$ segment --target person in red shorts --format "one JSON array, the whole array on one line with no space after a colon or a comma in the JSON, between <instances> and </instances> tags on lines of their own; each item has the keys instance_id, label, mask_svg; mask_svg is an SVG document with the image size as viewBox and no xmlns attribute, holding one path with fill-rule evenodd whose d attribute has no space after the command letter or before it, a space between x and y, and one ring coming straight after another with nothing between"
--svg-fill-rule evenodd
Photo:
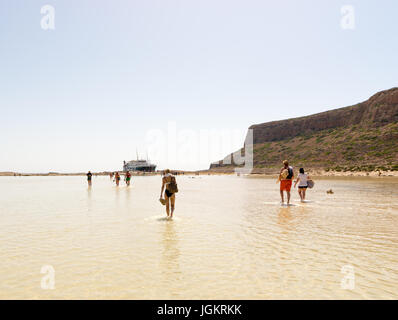
<instances>
[{"instance_id":1,"label":"person in red shorts","mask_svg":"<svg viewBox=\"0 0 398 320\"><path fill-rule=\"evenodd\" d=\"M290 193L293 177L294 179L293 167L289 166L288 161L284 159L283 164L284 166L281 168L279 177L280 183L280 187L281 203L284 204L284 191L286 191L287 195L287 205L291 204L290 203L290 199L291 195Z\"/></svg>"}]
</instances>

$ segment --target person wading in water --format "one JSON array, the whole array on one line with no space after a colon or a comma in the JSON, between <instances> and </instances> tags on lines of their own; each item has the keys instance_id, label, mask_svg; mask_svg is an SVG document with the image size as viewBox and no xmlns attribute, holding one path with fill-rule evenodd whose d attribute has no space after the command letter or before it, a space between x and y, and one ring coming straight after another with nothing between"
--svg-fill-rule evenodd
<instances>
[{"instance_id":1,"label":"person wading in water","mask_svg":"<svg viewBox=\"0 0 398 320\"><path fill-rule=\"evenodd\" d=\"M160 199L162 199L163 193L163 191L165 191L164 196L166 208L167 217L168 217L172 218L175 207L175 195L178 191L177 183L176 182L176 178L171 174L169 169L166 169L164 173L165 173L163 178L162 179L162 185L161 190ZM170 210L170 205L171 207L171 213Z\"/></svg>"},{"instance_id":2,"label":"person wading in water","mask_svg":"<svg viewBox=\"0 0 398 320\"><path fill-rule=\"evenodd\" d=\"M299 183L298 190L299 195L302 203L303 201L304 203L306 195L306 191L308 187L308 180L310 180L310 177L304 172L304 168L300 168L298 177L294 185L295 188L298 182Z\"/></svg>"},{"instance_id":3,"label":"person wading in water","mask_svg":"<svg viewBox=\"0 0 398 320\"><path fill-rule=\"evenodd\" d=\"M284 166L281 168L279 176L280 186L281 203L284 204L284 193L282 192L286 191L287 195L287 205L291 204L290 203L290 199L291 195L290 192L292 184L292 180L294 176L293 169L293 167L289 166L288 161L284 159L283 164Z\"/></svg>"},{"instance_id":4,"label":"person wading in water","mask_svg":"<svg viewBox=\"0 0 398 320\"><path fill-rule=\"evenodd\" d=\"M130 172L128 171L127 170L125 177L126 185L129 186L130 186L131 176Z\"/></svg>"},{"instance_id":5,"label":"person wading in water","mask_svg":"<svg viewBox=\"0 0 398 320\"><path fill-rule=\"evenodd\" d=\"M120 178L121 180L119 173L117 172L116 171L115 176L116 186L119 186Z\"/></svg>"},{"instance_id":6,"label":"person wading in water","mask_svg":"<svg viewBox=\"0 0 398 320\"><path fill-rule=\"evenodd\" d=\"M92 185L92 175L91 171L88 171L87 176L88 186L91 187Z\"/></svg>"}]
</instances>

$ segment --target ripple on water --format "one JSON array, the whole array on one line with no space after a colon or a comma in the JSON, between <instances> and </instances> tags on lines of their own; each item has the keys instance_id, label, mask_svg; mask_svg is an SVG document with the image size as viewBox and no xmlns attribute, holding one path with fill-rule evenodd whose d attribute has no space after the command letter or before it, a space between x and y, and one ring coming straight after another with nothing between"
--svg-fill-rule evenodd
<instances>
[{"instance_id":1,"label":"ripple on water","mask_svg":"<svg viewBox=\"0 0 398 320\"><path fill-rule=\"evenodd\" d=\"M31 299L99 298L110 299L266 299L270 298L335 299L396 299L398 283L398 258L396 250L398 243L398 205L396 201L398 183L386 182L393 196L386 199L382 181L320 180L314 189L307 191L308 201L301 203L296 192L292 193L292 206L281 206L278 189L273 180L205 176L198 179L178 177L180 191L177 195L175 216L169 221L165 216L165 208L157 201L160 177L135 177L133 188L116 187L106 178L95 178L92 189L88 190L82 177L64 177L17 179L0 179L0 217L3 230L0 234L0 298ZM40 290L41 270L42 265L53 265L56 276L56 290ZM342 290L343 266L351 266L355 273L355 290ZM332 186L336 194L328 196L325 191Z\"/></svg>"}]
</instances>

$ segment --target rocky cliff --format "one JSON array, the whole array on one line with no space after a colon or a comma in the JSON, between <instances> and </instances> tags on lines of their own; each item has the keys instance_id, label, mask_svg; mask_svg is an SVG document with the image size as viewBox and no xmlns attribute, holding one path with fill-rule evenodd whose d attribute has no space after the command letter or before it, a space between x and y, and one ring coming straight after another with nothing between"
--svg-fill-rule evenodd
<instances>
[{"instance_id":1,"label":"rocky cliff","mask_svg":"<svg viewBox=\"0 0 398 320\"><path fill-rule=\"evenodd\" d=\"M353 106L346 107L303 117L252 125L249 129L253 130L253 144L254 167L258 169L279 167L282 160L286 158L294 161L296 165L336 170L358 170L397 169L398 159L398 88L393 88L376 94L366 101ZM234 167L221 161L211 165L211 169L226 167Z\"/></svg>"},{"instance_id":2,"label":"rocky cliff","mask_svg":"<svg viewBox=\"0 0 398 320\"><path fill-rule=\"evenodd\" d=\"M254 144L266 142L283 140L287 138L291 138L301 134L309 134L328 129L360 124L365 126L378 127L389 123L398 121L398 87L394 89L383 91L376 94L366 101L353 106L333 110L309 116L279 121L264 123L251 126L250 129L253 129L254 139Z\"/></svg>"}]
</instances>

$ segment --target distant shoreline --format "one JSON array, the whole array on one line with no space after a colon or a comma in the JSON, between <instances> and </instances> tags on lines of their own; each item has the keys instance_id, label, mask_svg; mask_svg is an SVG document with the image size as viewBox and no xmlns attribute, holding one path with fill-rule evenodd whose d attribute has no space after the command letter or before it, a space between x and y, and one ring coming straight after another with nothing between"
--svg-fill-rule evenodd
<instances>
[{"instance_id":1,"label":"distant shoreline","mask_svg":"<svg viewBox=\"0 0 398 320\"><path fill-rule=\"evenodd\" d=\"M86 176L87 172L64 173L57 172L39 173L33 173L13 172L0 172L0 176ZM161 175L163 171L149 172L137 172L129 171L134 176L150 176ZM201 171L191 171L175 170L171 170L174 174L179 175L196 175ZM123 175L125 173L122 171L109 171L96 172L92 171L92 176L109 176L111 173L118 172Z\"/></svg>"},{"instance_id":2,"label":"distant shoreline","mask_svg":"<svg viewBox=\"0 0 398 320\"><path fill-rule=\"evenodd\" d=\"M88 172L72 173L58 173L54 172L44 173L30 173L10 172L0 172L0 176L86 176ZM133 175L158 175L161 173L159 172L134 172ZM111 172L93 172L91 173L95 176L109 176ZM122 171L118 171L118 172L123 174L123 172Z\"/></svg>"},{"instance_id":3,"label":"distant shoreline","mask_svg":"<svg viewBox=\"0 0 398 320\"><path fill-rule=\"evenodd\" d=\"M306 171L310 176L317 177L398 177L398 171L336 171L320 169L307 169ZM254 168L249 175L251 176L274 177L278 175L279 170L278 168L272 169L263 170ZM211 170L212 174L236 174L233 169L227 169L223 170L219 169L217 170ZM295 175L297 175L296 168L295 171Z\"/></svg>"},{"instance_id":4,"label":"distant shoreline","mask_svg":"<svg viewBox=\"0 0 398 320\"><path fill-rule=\"evenodd\" d=\"M398 171L373 171L369 172L359 171L355 172L345 171L328 171L321 169L316 169L312 170L307 170L308 174L314 177L326 177L324 178L333 177L398 177ZM255 169L249 174L241 174L237 173L232 169L226 169L224 170L213 170L191 171L173 170L178 175L238 175L256 177L267 177L271 178L277 176L277 169L264 172ZM0 172L0 177L7 177L14 176L18 177L41 176L86 176L87 173L83 172L79 173L58 173L54 172L44 173L31 173L9 172ZM161 175L161 170L156 172L132 172L132 176L152 176ZM109 176L110 172L93 172L93 176ZM121 170L118 172L124 174Z\"/></svg>"}]
</instances>

